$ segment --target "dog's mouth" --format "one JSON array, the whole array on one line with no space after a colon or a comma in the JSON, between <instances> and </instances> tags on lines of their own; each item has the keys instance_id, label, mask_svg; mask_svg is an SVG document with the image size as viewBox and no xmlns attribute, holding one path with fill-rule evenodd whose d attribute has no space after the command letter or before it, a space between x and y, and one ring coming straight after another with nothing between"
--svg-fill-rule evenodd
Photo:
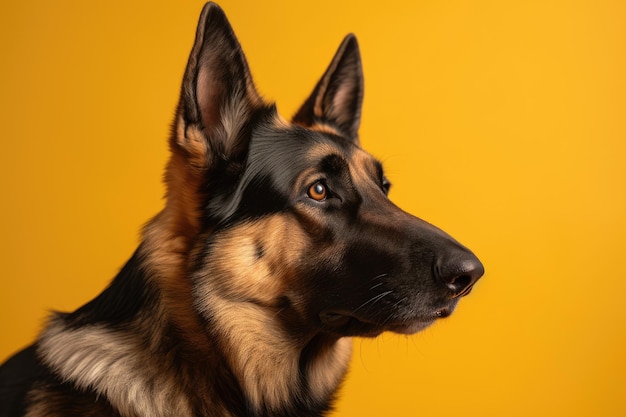
<instances>
[{"instance_id":1,"label":"dog's mouth","mask_svg":"<svg viewBox=\"0 0 626 417\"><path fill-rule=\"evenodd\" d=\"M378 320L364 317L348 311L336 310L330 310L321 312L319 316L322 327L327 331L343 336L375 337L385 331L390 331L396 333L409 335L414 334L428 327L438 319L447 317L452 314L455 305L434 310L431 314L422 314L412 317L399 319L391 317L385 320Z\"/></svg>"}]
</instances>

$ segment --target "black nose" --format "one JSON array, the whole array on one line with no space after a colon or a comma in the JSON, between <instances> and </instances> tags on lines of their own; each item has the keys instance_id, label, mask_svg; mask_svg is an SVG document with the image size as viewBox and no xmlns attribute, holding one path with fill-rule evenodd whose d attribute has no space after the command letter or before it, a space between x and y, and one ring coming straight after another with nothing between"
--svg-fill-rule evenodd
<instances>
[{"instance_id":1,"label":"black nose","mask_svg":"<svg viewBox=\"0 0 626 417\"><path fill-rule=\"evenodd\" d=\"M484 273L484 268L482 264L475 255L465 249L460 248L450 252L437 263L436 270L436 274L441 281L449 290L452 298L456 298L468 295L473 286Z\"/></svg>"}]
</instances>

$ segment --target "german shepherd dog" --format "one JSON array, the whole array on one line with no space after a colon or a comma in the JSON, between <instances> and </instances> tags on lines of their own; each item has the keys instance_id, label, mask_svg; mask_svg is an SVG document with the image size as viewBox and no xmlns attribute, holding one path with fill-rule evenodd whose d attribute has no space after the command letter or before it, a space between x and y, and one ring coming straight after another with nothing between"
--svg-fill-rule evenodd
<instances>
[{"instance_id":1,"label":"german shepherd dog","mask_svg":"<svg viewBox=\"0 0 626 417\"><path fill-rule=\"evenodd\" d=\"M460 298L468 293L484 271L479 259L443 231L399 209L386 197L390 186L380 163L360 148L358 137L363 91L361 59L355 36L348 35L308 99L289 122L279 116L274 105L265 103L255 89L243 52L222 10L211 2L204 7L184 76L170 141L171 156L164 175L167 188L165 208L146 225L138 249L102 294L73 312L53 314L35 343L8 360L0 370L0 416L109 416L142 417L169 416L323 416L328 412L348 366L353 336L374 337L385 330L410 335L451 314Z\"/></svg>"}]
</instances>

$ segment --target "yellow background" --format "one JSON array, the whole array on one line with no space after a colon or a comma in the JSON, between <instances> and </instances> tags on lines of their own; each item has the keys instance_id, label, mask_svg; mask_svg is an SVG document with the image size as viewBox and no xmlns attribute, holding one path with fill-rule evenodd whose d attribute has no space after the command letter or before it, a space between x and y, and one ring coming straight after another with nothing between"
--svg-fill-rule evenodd
<instances>
[{"instance_id":1,"label":"yellow background","mask_svg":"<svg viewBox=\"0 0 626 417\"><path fill-rule=\"evenodd\" d=\"M366 92L361 133L363 146L384 161L394 186L391 197L404 208L445 229L479 254L488 271L485 277L452 317L413 337L386 335L374 340L356 340L352 367L337 407L337 416L626 416L626 197L626 7L623 1L375 1L221 1L243 45L260 91L289 117L314 86L346 32L357 33L365 66ZM166 138L202 1L4 1L0 6L0 228L1 232L0 359L32 341L49 309L72 310L99 293L133 251L140 226L162 207L161 174L167 157Z\"/></svg>"}]
</instances>

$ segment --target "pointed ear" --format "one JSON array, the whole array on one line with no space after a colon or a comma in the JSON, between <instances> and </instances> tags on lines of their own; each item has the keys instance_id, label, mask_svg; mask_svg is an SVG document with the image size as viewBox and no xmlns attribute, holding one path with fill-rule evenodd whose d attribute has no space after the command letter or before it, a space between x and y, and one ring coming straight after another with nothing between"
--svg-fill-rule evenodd
<instances>
[{"instance_id":1,"label":"pointed ear","mask_svg":"<svg viewBox=\"0 0 626 417\"><path fill-rule=\"evenodd\" d=\"M175 142L183 148L191 148L196 152L205 146L198 144L198 135L206 137L208 149L203 149L215 155L223 155L228 157L230 153L243 145L239 138L241 131L248 121L254 109L264 105L254 86L247 62L240 45L222 9L214 3L210 2L204 6L199 21L195 40L184 75L175 130Z\"/></svg>"},{"instance_id":2,"label":"pointed ear","mask_svg":"<svg viewBox=\"0 0 626 417\"><path fill-rule=\"evenodd\" d=\"M356 38L353 34L349 34L343 41L326 71L312 93L292 119L292 122L308 127L318 123L329 123L353 140L358 140L358 130L360 123L361 112L363 97L363 79L361 59L358 44Z\"/></svg>"}]
</instances>

